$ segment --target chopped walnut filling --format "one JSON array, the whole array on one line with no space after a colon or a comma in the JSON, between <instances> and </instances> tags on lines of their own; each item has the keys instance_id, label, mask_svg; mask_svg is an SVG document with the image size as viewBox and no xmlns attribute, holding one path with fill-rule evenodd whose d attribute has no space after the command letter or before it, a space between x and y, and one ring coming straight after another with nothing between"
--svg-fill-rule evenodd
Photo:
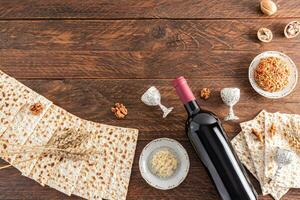
<instances>
[{"instance_id":1,"label":"chopped walnut filling","mask_svg":"<svg viewBox=\"0 0 300 200\"><path fill-rule=\"evenodd\" d=\"M30 106L30 108L29 108L32 114L35 115L39 115L42 111L44 109L43 105L39 102L37 103L36 103Z\"/></svg>"},{"instance_id":2,"label":"chopped walnut filling","mask_svg":"<svg viewBox=\"0 0 300 200\"><path fill-rule=\"evenodd\" d=\"M128 112L125 106L121 103L115 103L115 106L111 108L111 110L115 115L117 119L124 119L125 117L128 113Z\"/></svg>"},{"instance_id":3,"label":"chopped walnut filling","mask_svg":"<svg viewBox=\"0 0 300 200\"><path fill-rule=\"evenodd\" d=\"M252 129L252 134L254 134L257 138L259 141L263 143L264 141L262 133L257 131L256 129Z\"/></svg>"},{"instance_id":4,"label":"chopped walnut filling","mask_svg":"<svg viewBox=\"0 0 300 200\"><path fill-rule=\"evenodd\" d=\"M275 124L272 124L269 130L270 136L271 137L273 137L274 136L276 132L276 128Z\"/></svg>"},{"instance_id":5,"label":"chopped walnut filling","mask_svg":"<svg viewBox=\"0 0 300 200\"><path fill-rule=\"evenodd\" d=\"M211 91L209 88L203 88L200 92L200 98L201 98L205 100L206 100L210 97Z\"/></svg>"},{"instance_id":6,"label":"chopped walnut filling","mask_svg":"<svg viewBox=\"0 0 300 200\"><path fill-rule=\"evenodd\" d=\"M280 58L271 56L273 57L270 57L262 58L256 68L254 72L254 77L256 82L260 88L266 91L271 92L277 92L282 90L288 85L289 81L289 77L291 73L288 65L285 61Z\"/></svg>"}]
</instances>

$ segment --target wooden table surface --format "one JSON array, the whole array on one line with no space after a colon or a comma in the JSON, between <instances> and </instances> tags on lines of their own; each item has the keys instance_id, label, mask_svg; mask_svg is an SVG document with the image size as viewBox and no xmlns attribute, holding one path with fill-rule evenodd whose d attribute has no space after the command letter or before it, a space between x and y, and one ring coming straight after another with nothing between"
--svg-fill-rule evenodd
<instances>
[{"instance_id":1,"label":"wooden table surface","mask_svg":"<svg viewBox=\"0 0 300 200\"><path fill-rule=\"evenodd\" d=\"M109 0L0 0L0 69L17 79L75 115L88 120L120 126L138 128L140 133L128 194L128 199L150 200L159 199L215 200L220 199L203 166L196 156L185 135L184 124L186 113L170 83L173 78L180 75L186 76L197 97L201 88L208 87L213 90L212 97L207 101L200 100L201 106L214 112L223 119L229 109L221 101L219 93L223 87L239 87L241 91L241 99L235 109L241 121L224 123L224 127L231 138L239 132L239 122L252 118L262 109L300 114L300 90L299 85L293 93L287 97L279 100L269 100L258 95L251 87L247 78L247 69L254 56L266 50L275 50L284 52L292 58L296 64L300 67L300 37L288 40L283 35L284 25L293 20L300 20L300 0L277 0L279 11L272 17L263 16L259 9L259 0ZM141 177L138 167L138 159L142 149L149 141L161 137L168 137L178 140L187 149L191 164L189 175L178 188L167 191L160 191L149 186ZM31 180L22 176L15 168L0 170L0 199L80 199L74 196L68 197L48 187L43 187ZM163 119L159 108L145 106L140 100L142 93L151 85L157 86L162 94L163 104L176 107L167 119ZM126 120L116 120L109 109L116 102L123 102L130 111ZM268 27L274 32L274 40L268 44L260 43L255 36L259 27ZM282 199L287 200L300 200L300 190L293 189ZM253 182L258 190L258 183L252 178ZM259 199L267 200L272 198L267 196Z\"/></svg>"}]
</instances>

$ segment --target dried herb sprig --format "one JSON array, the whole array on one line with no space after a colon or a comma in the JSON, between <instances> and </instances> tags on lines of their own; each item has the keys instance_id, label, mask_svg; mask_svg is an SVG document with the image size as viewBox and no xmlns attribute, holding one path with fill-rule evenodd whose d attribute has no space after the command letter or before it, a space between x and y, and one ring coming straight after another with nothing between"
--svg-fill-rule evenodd
<instances>
[{"instance_id":1,"label":"dried herb sprig","mask_svg":"<svg viewBox=\"0 0 300 200\"><path fill-rule=\"evenodd\" d=\"M40 145L42 146L36 145L34 146L30 145L26 145L12 144L6 141L0 141L0 144L5 145L5 147L10 146L16 147L12 150L3 150L2 154L11 155L26 153L35 153L40 154L38 157L49 154L53 154L61 157L62 158L74 159L78 160L79 159L89 161L90 156L96 154L100 153L94 149L96 148L84 148L88 143L90 136L91 135L86 132L75 131L74 129L64 129L60 131L56 131L50 140L47 145ZM2 168L6 168L11 165L7 165ZM19 162L25 162L24 160Z\"/></svg>"}]
</instances>

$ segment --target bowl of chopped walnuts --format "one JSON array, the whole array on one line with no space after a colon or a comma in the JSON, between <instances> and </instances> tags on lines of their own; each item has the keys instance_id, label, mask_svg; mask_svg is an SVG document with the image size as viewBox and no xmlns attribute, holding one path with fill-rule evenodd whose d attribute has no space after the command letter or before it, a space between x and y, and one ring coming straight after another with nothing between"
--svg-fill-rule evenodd
<instances>
[{"instance_id":1,"label":"bowl of chopped walnuts","mask_svg":"<svg viewBox=\"0 0 300 200\"><path fill-rule=\"evenodd\" d=\"M284 54L280 52L274 51L266 51L256 56L251 63L248 71L249 79L251 85L256 92L265 97L275 99L284 97L290 94L294 89L297 83L298 77L298 73L297 68L291 58Z\"/></svg>"}]
</instances>

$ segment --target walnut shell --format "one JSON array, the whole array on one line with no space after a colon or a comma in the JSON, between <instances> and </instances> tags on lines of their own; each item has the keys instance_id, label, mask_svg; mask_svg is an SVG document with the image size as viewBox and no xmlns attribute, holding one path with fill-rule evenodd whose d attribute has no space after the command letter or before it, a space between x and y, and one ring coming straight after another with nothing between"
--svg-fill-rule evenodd
<instances>
[{"instance_id":1,"label":"walnut shell","mask_svg":"<svg viewBox=\"0 0 300 200\"><path fill-rule=\"evenodd\" d=\"M275 3L271 0L262 0L260 3L260 7L262 12L265 14L270 16L271 15L272 15L277 12L277 7L276 3Z\"/></svg>"},{"instance_id":2,"label":"walnut shell","mask_svg":"<svg viewBox=\"0 0 300 200\"><path fill-rule=\"evenodd\" d=\"M267 28L260 28L257 33L257 36L260 41L265 42L271 42L273 38L273 36L272 31Z\"/></svg>"},{"instance_id":3,"label":"walnut shell","mask_svg":"<svg viewBox=\"0 0 300 200\"><path fill-rule=\"evenodd\" d=\"M285 28L284 30L284 34L286 38L291 39L289 38L293 38L299 35L300 31L300 22L296 21L291 21L293 22L288 23Z\"/></svg>"}]
</instances>

